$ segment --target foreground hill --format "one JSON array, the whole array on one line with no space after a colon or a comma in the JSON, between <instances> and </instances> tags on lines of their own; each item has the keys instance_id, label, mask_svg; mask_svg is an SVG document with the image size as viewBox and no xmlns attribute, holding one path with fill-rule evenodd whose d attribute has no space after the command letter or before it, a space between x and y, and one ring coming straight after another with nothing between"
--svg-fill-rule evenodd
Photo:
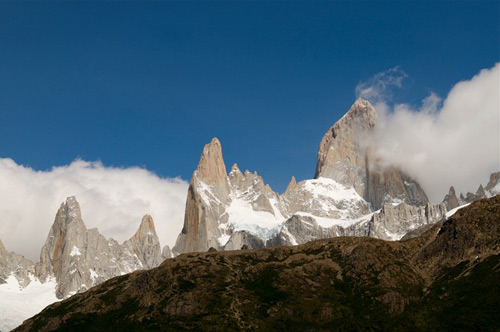
<instances>
[{"instance_id":1,"label":"foreground hill","mask_svg":"<svg viewBox=\"0 0 500 332\"><path fill-rule=\"evenodd\" d=\"M445 222L434 226L422 235L405 241L391 242L370 238L345 237L314 241L300 246L223 252L189 253L167 260L157 268L147 271L139 271L112 279L87 291L52 305L24 323L17 331L86 330L131 330L138 331L221 330L399 330L413 331L466 330L499 330L498 309L500 305L500 195L475 202L459 211Z\"/></svg>"}]
</instances>

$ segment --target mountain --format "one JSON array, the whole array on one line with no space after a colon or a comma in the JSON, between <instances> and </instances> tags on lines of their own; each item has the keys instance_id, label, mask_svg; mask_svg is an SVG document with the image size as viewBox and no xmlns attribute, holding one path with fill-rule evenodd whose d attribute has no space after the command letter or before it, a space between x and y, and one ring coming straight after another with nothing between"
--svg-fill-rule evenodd
<instances>
[{"instance_id":1,"label":"mountain","mask_svg":"<svg viewBox=\"0 0 500 332\"><path fill-rule=\"evenodd\" d=\"M418 183L397 167L385 164L377 155L375 150L366 143L366 138L376 126L376 113L368 101L358 99L344 116L327 131L320 144L315 178L299 182L294 177L283 194L275 193L256 172L242 172L235 163L228 174L224 163L220 141L216 137L204 147L197 169L193 173L189 187L183 228L173 248L174 255L187 252L205 251L212 247L219 250L234 250L244 246L252 248L281 245L296 245L315 239L337 236L367 236L384 239L398 240L412 230L439 221L446 212L445 204L429 205L426 194Z\"/></svg>"},{"instance_id":2,"label":"mountain","mask_svg":"<svg viewBox=\"0 0 500 332\"><path fill-rule=\"evenodd\" d=\"M495 172L490 175L490 179L486 186L479 185L479 186L475 194L468 192L465 196L461 193L458 198L455 192L455 188L451 185L449 192L443 200L443 202L448 210L451 210L463 205L468 204L472 202L480 199L494 196L500 194L500 172Z\"/></svg>"},{"instance_id":3,"label":"mountain","mask_svg":"<svg viewBox=\"0 0 500 332\"><path fill-rule=\"evenodd\" d=\"M375 128L377 124L377 115L372 105L366 100L358 99L346 114L329 129L321 141L318 156L315 178L329 178L344 186L354 188L357 193L376 210L380 209L385 202L405 202L412 205L422 206L429 202L427 196L419 184L403 171L392 165L386 165L385 161L377 157L376 151L367 141L370 134Z\"/></svg>"},{"instance_id":4,"label":"mountain","mask_svg":"<svg viewBox=\"0 0 500 332\"><path fill-rule=\"evenodd\" d=\"M15 331L120 330L148 331L155 330L169 331L190 330L204 331L241 330L262 330L322 331L331 330L361 331L368 330L399 331L492 331L500 329L498 310L500 303L500 225L497 220L500 213L500 196L477 201L461 209L446 221L438 223L418 237L403 241L387 241L364 237L342 237L313 241L303 245L296 246L222 252L188 253L167 260L158 267L147 271L139 271L112 279L89 290L47 307L41 313L26 321Z\"/></svg>"},{"instance_id":5,"label":"mountain","mask_svg":"<svg viewBox=\"0 0 500 332\"><path fill-rule=\"evenodd\" d=\"M297 182L293 176L284 193L275 193L257 172L241 171L235 163L228 173L223 158L221 143L216 137L204 147L197 168L193 173L187 195L184 224L172 250L167 246L161 249L152 217L145 214L136 233L122 244L101 235L96 228L87 229L83 220L80 207L75 197L69 197L59 209L41 252L39 261L35 263L15 253L8 252L0 242L0 330L12 328L50 303L90 289L109 279L139 270L155 268L165 259L185 253L301 245L315 240L339 237L359 237L393 241L414 239L443 221L461 206L481 198L494 196L500 192L500 172L492 174L488 185L479 187L476 193L457 196L453 187L441 204L430 204L424 191L416 180L395 165L391 165L379 157L375 148L369 144L372 132L377 129L377 114L368 101L358 99L346 114L327 131L320 143L315 178ZM337 243L355 243L359 240L343 240ZM365 239L370 245L383 242ZM26 300L31 302L29 310L23 304Z\"/></svg>"},{"instance_id":6,"label":"mountain","mask_svg":"<svg viewBox=\"0 0 500 332\"><path fill-rule=\"evenodd\" d=\"M87 229L82 218L80 206L75 197L69 197L65 202L61 204L41 252L39 261L34 263L17 254L8 252L0 241L0 296L9 296L9 303L0 302L0 312L4 316L0 321L1 330L13 328L29 317L57 299L62 299L86 290L113 277L123 275L141 269L148 269L158 266L164 259L154 225L153 219L149 215L145 215L136 234L121 245L112 238L108 239L101 235L96 228ZM17 308L15 312L10 311L13 302L24 298L27 293L31 294L29 298L35 308L39 304L38 311L33 312L33 307L28 311L29 315ZM41 297L37 298L37 289L43 289ZM171 257L167 246L163 253ZM16 290L14 295L11 290Z\"/></svg>"}]
</instances>

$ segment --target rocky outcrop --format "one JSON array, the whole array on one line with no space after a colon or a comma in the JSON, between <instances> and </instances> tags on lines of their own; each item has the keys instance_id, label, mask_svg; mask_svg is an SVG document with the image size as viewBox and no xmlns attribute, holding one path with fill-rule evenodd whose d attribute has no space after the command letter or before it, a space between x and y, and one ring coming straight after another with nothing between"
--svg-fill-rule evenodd
<instances>
[{"instance_id":1,"label":"rocky outcrop","mask_svg":"<svg viewBox=\"0 0 500 332\"><path fill-rule=\"evenodd\" d=\"M452 185L449 190L449 192L445 197L443 201L448 211L458 207L458 206L462 205L458 198L457 198L454 187Z\"/></svg>"},{"instance_id":2,"label":"rocky outcrop","mask_svg":"<svg viewBox=\"0 0 500 332\"><path fill-rule=\"evenodd\" d=\"M420 207L409 205L405 203L393 204L386 203L379 212L374 213L370 223L370 230L368 236L386 240L399 240L409 232L428 225L433 225L445 218L447 210L444 203L436 205L429 204Z\"/></svg>"},{"instance_id":3,"label":"rocky outcrop","mask_svg":"<svg viewBox=\"0 0 500 332\"><path fill-rule=\"evenodd\" d=\"M358 99L344 116L330 128L321 141L315 175L316 179L323 177L332 179L345 186L354 188L359 195L372 205L373 210L380 209L385 202L405 202L412 205L425 205L428 201L426 194L417 182L401 170L392 165L388 165L376 155L376 151L367 143L367 138L373 131L376 125L377 117L375 110L368 101Z\"/></svg>"},{"instance_id":4,"label":"rocky outcrop","mask_svg":"<svg viewBox=\"0 0 500 332\"><path fill-rule=\"evenodd\" d=\"M265 244L263 240L256 236L246 231L237 231L232 234L227 242L222 249L227 250L239 250L243 248L252 249L264 248Z\"/></svg>"},{"instance_id":5,"label":"rocky outcrop","mask_svg":"<svg viewBox=\"0 0 500 332\"><path fill-rule=\"evenodd\" d=\"M148 269L159 265L162 261L159 241L156 234L152 218L148 214L144 217L136 234L122 245L112 239L107 239L99 233L97 229L87 229L83 221L79 204L75 197L70 197L60 206L44 246L41 248L40 261L36 263L34 276L44 282L50 277L54 277L57 283L56 295L59 299L88 289L110 278L140 269Z\"/></svg>"},{"instance_id":6,"label":"rocky outcrop","mask_svg":"<svg viewBox=\"0 0 500 332\"><path fill-rule=\"evenodd\" d=\"M402 203L398 204L386 203L381 210L350 221L346 220L329 226L327 219L321 226L317 221L322 221L323 218L315 216L297 214L285 221L278 234L267 242L268 246L285 245L294 245L303 244L313 240L343 236L370 237L392 241L402 239L407 233L412 233L412 237L419 235L431 226L445 219L447 210L443 203L436 205L428 204L422 207L418 207Z\"/></svg>"},{"instance_id":7,"label":"rocky outcrop","mask_svg":"<svg viewBox=\"0 0 500 332\"><path fill-rule=\"evenodd\" d=\"M307 180L297 183L283 194L281 198L282 203L286 210L288 215L292 215L301 212L308 213L320 217L345 220L358 218L371 212L369 204L361 198L352 187L347 187L333 180L326 178Z\"/></svg>"},{"instance_id":8,"label":"rocky outcrop","mask_svg":"<svg viewBox=\"0 0 500 332\"><path fill-rule=\"evenodd\" d=\"M172 252L169 246L167 245L163 247L162 254L162 260L169 259L167 258L172 258L173 256Z\"/></svg>"},{"instance_id":9,"label":"rocky outcrop","mask_svg":"<svg viewBox=\"0 0 500 332\"><path fill-rule=\"evenodd\" d=\"M330 238L344 236L367 236L369 233L369 226L368 222L369 218L355 222L349 225L334 225L327 227L319 225L317 221L318 217L302 215L297 214L286 220L278 234L268 242L268 246L281 246L298 245L306 243L313 240Z\"/></svg>"},{"instance_id":10,"label":"rocky outcrop","mask_svg":"<svg viewBox=\"0 0 500 332\"><path fill-rule=\"evenodd\" d=\"M485 188L485 191L491 196L489 197L494 196L498 194L500 194L500 172L495 172L490 175L490 179Z\"/></svg>"}]
</instances>

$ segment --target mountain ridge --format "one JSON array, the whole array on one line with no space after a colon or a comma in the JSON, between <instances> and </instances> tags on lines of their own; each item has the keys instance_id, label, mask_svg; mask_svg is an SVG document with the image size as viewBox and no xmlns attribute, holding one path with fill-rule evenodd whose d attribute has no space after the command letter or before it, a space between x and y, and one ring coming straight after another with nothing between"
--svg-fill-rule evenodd
<instances>
[{"instance_id":1,"label":"mountain ridge","mask_svg":"<svg viewBox=\"0 0 500 332\"><path fill-rule=\"evenodd\" d=\"M500 328L496 312L499 302L500 282L500 224L496 221L500 212L500 195L477 201L460 210L446 221L435 225L418 237L407 240L390 242L366 237L341 237L314 241L297 246L221 252L189 253L168 259L157 268L114 278L90 290L50 306L26 322L15 331L108 328L127 328L139 331L158 329L168 331L190 329L203 330L280 330L344 330L445 331L451 329L469 329L494 330Z\"/></svg>"},{"instance_id":2,"label":"mountain ridge","mask_svg":"<svg viewBox=\"0 0 500 332\"><path fill-rule=\"evenodd\" d=\"M418 183L397 167L385 165L379 160L373 147L367 146L363 139L375 129L377 117L376 112L368 101L358 99L344 116L329 129L320 143L315 178L298 182L293 176L284 194L275 193L257 172L241 172L236 163L227 174L220 142L216 137L204 147L198 166L192 175L186 204L184 226L172 250L175 255L185 252L205 251L212 247L224 251L226 243L230 249L246 246L250 248L267 246L300 244L307 240L336 236L369 236L386 239L399 239L415 228L438 221L447 212L443 204L429 205L427 196ZM398 220L384 212L391 210L390 204L399 206L396 214L403 219ZM410 206L422 206L419 212ZM397 223L407 226L398 227Z\"/></svg>"},{"instance_id":3,"label":"mountain ridge","mask_svg":"<svg viewBox=\"0 0 500 332\"><path fill-rule=\"evenodd\" d=\"M112 238L107 239L95 228L87 229L83 220L79 204L75 197L71 196L59 207L45 243L40 250L40 260L35 263L13 252L9 253L0 240L0 287L7 286L6 290L11 299L15 302L15 294L11 294L14 289L18 288L17 293L20 299L25 297L24 290L28 290L31 295L32 307L29 312L36 313L35 307L39 306L38 310L53 302L86 290L113 277L125 274L140 269L147 269L158 266L164 259L171 256L170 250L167 245L161 250L159 240L155 230L153 219L148 215L144 216L136 233L121 245ZM0 311L5 318L0 319L0 328L11 329L20 323L29 316L24 316L24 311L8 304L3 303ZM50 296L49 287L54 287L53 296ZM44 289L42 293L37 293L36 288Z\"/></svg>"}]
</instances>

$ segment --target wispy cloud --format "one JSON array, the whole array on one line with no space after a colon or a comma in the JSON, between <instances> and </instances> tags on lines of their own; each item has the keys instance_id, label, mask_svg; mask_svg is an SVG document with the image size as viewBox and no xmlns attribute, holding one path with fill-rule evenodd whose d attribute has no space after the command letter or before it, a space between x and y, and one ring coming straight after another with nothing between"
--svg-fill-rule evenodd
<instances>
[{"instance_id":1,"label":"wispy cloud","mask_svg":"<svg viewBox=\"0 0 500 332\"><path fill-rule=\"evenodd\" d=\"M23 254L32 259L38 259L40 250L45 240L60 204L69 196L75 195L81 206L83 218L88 228L97 227L101 233L107 237L112 237L119 241L124 241L133 235L139 226L142 216L147 213L152 215L155 222L156 229L162 245L173 245L182 227L188 183L181 179L162 178L142 168L120 168L106 167L99 162L90 162L78 160L66 166L56 167L49 171L36 171L28 167L16 164L12 159L0 159L0 237L8 250Z\"/></svg>"},{"instance_id":2,"label":"wispy cloud","mask_svg":"<svg viewBox=\"0 0 500 332\"><path fill-rule=\"evenodd\" d=\"M379 154L388 162L399 165L419 180L432 200L436 202L441 200L451 184L460 192L475 191L480 183L485 183L490 173L500 170L500 66L498 62L494 67L482 70L472 78L455 84L444 100L434 93L425 98L420 107L413 107L407 104L392 104L391 87L401 87L402 81L407 75L396 67L386 72L375 75L372 80L359 84L356 88L356 94L371 101L374 105L379 117L378 129L371 141L377 145Z\"/></svg>"},{"instance_id":3,"label":"wispy cloud","mask_svg":"<svg viewBox=\"0 0 500 332\"><path fill-rule=\"evenodd\" d=\"M369 80L358 84L355 89L356 97L368 100L374 104L387 101L387 100L392 98L393 90L395 88L401 88L403 84L403 80L409 76L397 66L375 75Z\"/></svg>"}]
</instances>

